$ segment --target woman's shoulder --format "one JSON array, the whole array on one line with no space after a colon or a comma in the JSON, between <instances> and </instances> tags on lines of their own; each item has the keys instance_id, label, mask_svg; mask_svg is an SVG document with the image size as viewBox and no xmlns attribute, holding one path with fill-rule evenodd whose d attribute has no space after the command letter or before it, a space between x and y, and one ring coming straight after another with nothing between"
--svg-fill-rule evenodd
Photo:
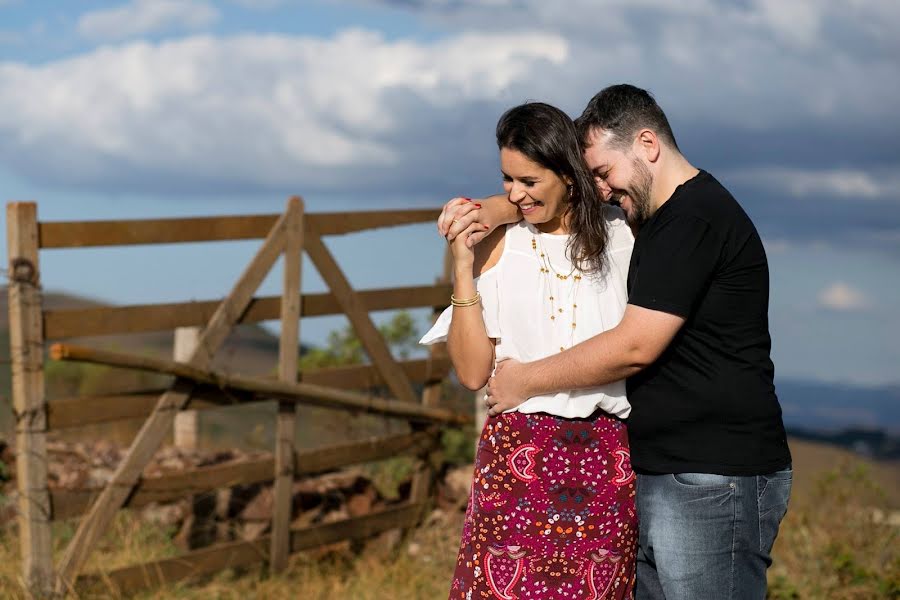
<instances>
[{"instance_id":1,"label":"woman's shoulder","mask_svg":"<svg viewBox=\"0 0 900 600\"><path fill-rule=\"evenodd\" d=\"M630 250L634 244L634 235L632 230L626 219L624 211L619 207L611 205L606 205L603 212L607 225L609 250L613 252L626 249Z\"/></svg>"}]
</instances>

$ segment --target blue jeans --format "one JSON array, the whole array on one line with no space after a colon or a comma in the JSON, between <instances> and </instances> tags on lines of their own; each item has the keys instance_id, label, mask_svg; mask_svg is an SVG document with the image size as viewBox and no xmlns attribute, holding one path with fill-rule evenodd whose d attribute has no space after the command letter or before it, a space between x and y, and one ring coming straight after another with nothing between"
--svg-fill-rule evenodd
<instances>
[{"instance_id":1,"label":"blue jeans","mask_svg":"<svg viewBox=\"0 0 900 600\"><path fill-rule=\"evenodd\" d=\"M792 484L792 469L788 469L762 476L732 476L692 473L637 476L637 506L639 521L639 546L637 558L636 600L710 600L765 599L767 590L766 571L771 564L770 553L782 519L786 512Z\"/></svg>"}]
</instances>

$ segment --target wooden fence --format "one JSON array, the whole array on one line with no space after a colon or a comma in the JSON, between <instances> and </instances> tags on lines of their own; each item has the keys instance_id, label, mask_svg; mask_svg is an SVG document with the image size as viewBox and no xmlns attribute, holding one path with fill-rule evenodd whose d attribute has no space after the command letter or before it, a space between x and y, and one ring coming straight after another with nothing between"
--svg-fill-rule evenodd
<instances>
[{"instance_id":1,"label":"wooden fence","mask_svg":"<svg viewBox=\"0 0 900 600\"><path fill-rule=\"evenodd\" d=\"M435 285L355 291L321 237L433 220L434 210L305 214L302 199L294 197L282 215L241 216L92 222L39 222L35 203L9 203L7 209L10 338L23 583L33 597L65 594L84 584L102 580L126 592L268 560L274 573L283 569L290 553L346 539L357 539L390 529L412 527L418 520L431 492L432 477L426 456L436 448L440 424L465 424L469 419L438 406L441 382L451 368L442 347L434 347L428 359L396 362L368 314L375 310L445 306L450 293L447 269ZM41 304L40 249L245 240L265 240L226 298L217 301L45 310ZM274 481L274 511L270 537L219 544L173 558L102 573L84 574L82 568L117 511L229 486ZM178 411L274 399L278 401L274 457L191 469L177 474L143 478L142 472L170 430ZM43 367L48 342L78 337L165 330L189 326L203 326L197 348L186 363L56 343L49 349L52 359L84 361L173 375L173 383L165 389L72 399L48 404L45 400ZM302 529L291 529L291 486L295 477L391 457L403 452L420 457L408 503L368 515ZM109 482L98 495L95 490L52 490L47 487L47 431L134 417L147 418ZM412 432L299 452L294 443L296 408L300 403L408 418ZM346 314L371 360L371 364L297 373L301 316ZM212 370L212 359L236 324L281 319L278 379L228 375ZM80 522L59 563L53 564L50 523L82 515ZM305 250L330 290L326 293L301 295L301 256ZM253 297L278 257L285 256L283 290L281 297ZM375 397L360 390L386 387L394 398ZM417 397L413 383L424 384L422 398Z\"/></svg>"}]
</instances>

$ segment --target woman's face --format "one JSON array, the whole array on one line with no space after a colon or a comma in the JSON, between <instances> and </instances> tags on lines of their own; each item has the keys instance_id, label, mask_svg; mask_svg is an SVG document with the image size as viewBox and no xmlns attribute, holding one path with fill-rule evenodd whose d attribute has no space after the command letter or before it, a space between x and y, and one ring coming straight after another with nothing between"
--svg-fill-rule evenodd
<instances>
[{"instance_id":1,"label":"woman's face","mask_svg":"<svg viewBox=\"0 0 900 600\"><path fill-rule=\"evenodd\" d=\"M533 161L517 150L502 147L500 154L500 161L504 184L504 188L510 202L517 205L525 220L547 233L554 233L564 228L562 217L568 205L568 192L567 183L555 173Z\"/></svg>"}]
</instances>

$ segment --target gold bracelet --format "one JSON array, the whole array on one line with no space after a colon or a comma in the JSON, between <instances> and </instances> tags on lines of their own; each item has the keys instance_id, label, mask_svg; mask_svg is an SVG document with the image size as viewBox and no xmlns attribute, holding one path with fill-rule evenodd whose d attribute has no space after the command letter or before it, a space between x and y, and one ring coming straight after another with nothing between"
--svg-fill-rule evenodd
<instances>
[{"instance_id":1,"label":"gold bracelet","mask_svg":"<svg viewBox=\"0 0 900 600\"><path fill-rule=\"evenodd\" d=\"M465 307L472 306L478 303L481 299L480 293L476 292L476 294L474 297L467 299L459 299L451 294L451 304L455 307Z\"/></svg>"}]
</instances>

